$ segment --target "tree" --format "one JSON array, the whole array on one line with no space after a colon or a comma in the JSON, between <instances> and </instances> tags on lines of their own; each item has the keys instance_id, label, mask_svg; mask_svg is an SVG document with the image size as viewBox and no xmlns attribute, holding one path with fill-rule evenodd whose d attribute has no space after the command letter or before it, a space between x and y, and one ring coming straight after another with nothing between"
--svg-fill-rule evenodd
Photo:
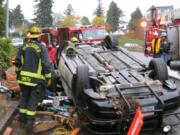
<instances>
[{"instance_id":1,"label":"tree","mask_svg":"<svg viewBox=\"0 0 180 135\"><path fill-rule=\"evenodd\" d=\"M119 27L120 22L121 24L120 19L123 15L123 14L122 10L118 8L117 4L113 1L110 3L109 10L107 12L107 18L106 22L109 27L111 26L111 28L112 32L116 31ZM109 29L108 31L110 31Z\"/></svg>"},{"instance_id":2,"label":"tree","mask_svg":"<svg viewBox=\"0 0 180 135\"><path fill-rule=\"evenodd\" d=\"M133 38L143 39L144 37L144 31L141 25L142 20L143 22L143 17L141 12L139 8L135 8L137 9L131 14L131 18L129 24L128 23L129 31L128 35L129 35Z\"/></svg>"},{"instance_id":3,"label":"tree","mask_svg":"<svg viewBox=\"0 0 180 135\"><path fill-rule=\"evenodd\" d=\"M4 35L3 34L4 28L4 21L5 19L4 14L3 1L5 0L0 0L0 36Z\"/></svg>"},{"instance_id":4,"label":"tree","mask_svg":"<svg viewBox=\"0 0 180 135\"><path fill-rule=\"evenodd\" d=\"M68 5L65 11L64 10L64 14L67 16L71 16L74 15L74 11L71 4L68 4Z\"/></svg>"},{"instance_id":5,"label":"tree","mask_svg":"<svg viewBox=\"0 0 180 135\"><path fill-rule=\"evenodd\" d=\"M131 14L131 18L128 25L129 29L134 30L132 31L136 31L137 27L135 26L135 22L138 22L136 21L143 18L141 17L143 17L141 12L139 8L137 7L135 11L132 13Z\"/></svg>"},{"instance_id":6,"label":"tree","mask_svg":"<svg viewBox=\"0 0 180 135\"><path fill-rule=\"evenodd\" d=\"M92 25L105 25L104 17L102 16L98 17L97 15L92 21Z\"/></svg>"},{"instance_id":7,"label":"tree","mask_svg":"<svg viewBox=\"0 0 180 135\"><path fill-rule=\"evenodd\" d=\"M76 21L80 18L77 16L67 16L60 24L60 26L73 26L78 22Z\"/></svg>"},{"instance_id":8,"label":"tree","mask_svg":"<svg viewBox=\"0 0 180 135\"><path fill-rule=\"evenodd\" d=\"M9 21L10 27L15 26L13 27L18 27L22 25L24 22L25 21L24 16L22 12L21 7L20 5L17 5L16 8L15 8L9 12Z\"/></svg>"},{"instance_id":9,"label":"tree","mask_svg":"<svg viewBox=\"0 0 180 135\"><path fill-rule=\"evenodd\" d=\"M42 27L48 27L52 26L53 19L52 14L52 12L53 0L36 0L34 1L38 4L35 5L35 10L34 15L37 17L32 20L38 25Z\"/></svg>"},{"instance_id":10,"label":"tree","mask_svg":"<svg viewBox=\"0 0 180 135\"><path fill-rule=\"evenodd\" d=\"M53 13L53 25L54 27L58 27L61 22L63 21L64 17L61 13Z\"/></svg>"},{"instance_id":11,"label":"tree","mask_svg":"<svg viewBox=\"0 0 180 135\"><path fill-rule=\"evenodd\" d=\"M98 16L99 17L104 15L104 10L103 9L101 0L98 0L98 5L94 13L94 15Z\"/></svg>"},{"instance_id":12,"label":"tree","mask_svg":"<svg viewBox=\"0 0 180 135\"><path fill-rule=\"evenodd\" d=\"M81 24L84 25L90 25L91 24L88 18L89 17L83 16L80 21L81 21Z\"/></svg>"}]
</instances>

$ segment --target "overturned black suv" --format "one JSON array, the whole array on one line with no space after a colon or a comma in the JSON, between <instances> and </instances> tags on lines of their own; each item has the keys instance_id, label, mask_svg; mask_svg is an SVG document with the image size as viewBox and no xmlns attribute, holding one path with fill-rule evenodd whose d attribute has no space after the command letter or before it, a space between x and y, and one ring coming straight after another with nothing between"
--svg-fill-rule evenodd
<instances>
[{"instance_id":1,"label":"overturned black suv","mask_svg":"<svg viewBox=\"0 0 180 135\"><path fill-rule=\"evenodd\" d=\"M62 85L68 97L72 99L80 115L84 116L80 123L86 133L86 134L113 135L123 135L127 133L138 106L141 107L144 118L142 130L151 130L159 127L162 123L163 113L179 106L180 95L175 84L168 79L168 71L164 62L160 59L154 59L150 61L149 66L144 65L142 62L135 58L125 50L117 47L117 41L115 36L107 36L101 45L83 44L74 45L68 41L65 46L61 51L61 54L59 62L58 70L60 74Z\"/></svg>"}]
</instances>

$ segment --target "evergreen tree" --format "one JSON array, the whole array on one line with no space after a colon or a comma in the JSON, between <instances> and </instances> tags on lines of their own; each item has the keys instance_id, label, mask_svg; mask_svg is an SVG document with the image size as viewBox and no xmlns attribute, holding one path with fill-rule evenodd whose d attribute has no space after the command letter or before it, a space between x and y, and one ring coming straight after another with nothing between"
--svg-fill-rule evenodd
<instances>
[{"instance_id":1,"label":"evergreen tree","mask_svg":"<svg viewBox=\"0 0 180 135\"><path fill-rule=\"evenodd\" d=\"M81 24L84 25L90 25L91 24L88 18L89 17L83 16L81 19Z\"/></svg>"},{"instance_id":2,"label":"evergreen tree","mask_svg":"<svg viewBox=\"0 0 180 135\"><path fill-rule=\"evenodd\" d=\"M16 8L15 8L9 12L9 21L10 27L15 26L13 27L17 27L23 24L25 20L24 17L24 15L22 13L21 6L19 5L17 5Z\"/></svg>"},{"instance_id":3,"label":"evergreen tree","mask_svg":"<svg viewBox=\"0 0 180 135\"><path fill-rule=\"evenodd\" d=\"M35 6L36 9L34 15L37 17L32 20L38 25L42 27L48 27L52 26L53 19L52 14L52 12L53 0L35 0L35 1L37 4Z\"/></svg>"},{"instance_id":4,"label":"evergreen tree","mask_svg":"<svg viewBox=\"0 0 180 135\"><path fill-rule=\"evenodd\" d=\"M53 14L53 27L58 27L61 22L63 21L64 17L61 13L56 13L58 12L54 13Z\"/></svg>"},{"instance_id":5,"label":"evergreen tree","mask_svg":"<svg viewBox=\"0 0 180 135\"><path fill-rule=\"evenodd\" d=\"M74 14L74 10L71 4L68 4L68 5L65 11L64 12L65 15L68 16L73 16Z\"/></svg>"},{"instance_id":6,"label":"evergreen tree","mask_svg":"<svg viewBox=\"0 0 180 135\"><path fill-rule=\"evenodd\" d=\"M0 36L4 35L3 34L4 28L4 21L5 19L4 14L3 1L5 0L0 0Z\"/></svg>"},{"instance_id":7,"label":"evergreen tree","mask_svg":"<svg viewBox=\"0 0 180 135\"><path fill-rule=\"evenodd\" d=\"M137 9L132 13L131 14L131 18L128 25L129 29L134 30L132 31L136 31L136 26L135 22L138 20L142 19L142 17L143 17L141 12L139 8L135 8Z\"/></svg>"},{"instance_id":8,"label":"evergreen tree","mask_svg":"<svg viewBox=\"0 0 180 135\"><path fill-rule=\"evenodd\" d=\"M94 14L95 15L99 17L102 16L104 16L104 12L101 0L98 0L98 6L95 11Z\"/></svg>"},{"instance_id":9,"label":"evergreen tree","mask_svg":"<svg viewBox=\"0 0 180 135\"><path fill-rule=\"evenodd\" d=\"M109 10L107 12L107 18L106 23L111 26L111 28L112 32L116 31L119 27L120 22L120 18L124 15L123 14L122 10L118 8L117 4L113 1L110 3Z\"/></svg>"}]
</instances>

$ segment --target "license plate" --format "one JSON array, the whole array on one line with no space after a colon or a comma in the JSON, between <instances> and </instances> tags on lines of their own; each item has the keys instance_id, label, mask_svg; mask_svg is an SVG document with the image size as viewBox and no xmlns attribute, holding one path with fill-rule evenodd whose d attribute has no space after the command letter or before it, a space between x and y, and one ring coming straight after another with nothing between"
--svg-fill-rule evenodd
<instances>
[{"instance_id":1,"label":"license plate","mask_svg":"<svg viewBox=\"0 0 180 135\"><path fill-rule=\"evenodd\" d=\"M142 107L142 110L143 116L149 116L154 115L154 112L153 111L155 110L154 106L145 106L147 107Z\"/></svg>"}]
</instances>

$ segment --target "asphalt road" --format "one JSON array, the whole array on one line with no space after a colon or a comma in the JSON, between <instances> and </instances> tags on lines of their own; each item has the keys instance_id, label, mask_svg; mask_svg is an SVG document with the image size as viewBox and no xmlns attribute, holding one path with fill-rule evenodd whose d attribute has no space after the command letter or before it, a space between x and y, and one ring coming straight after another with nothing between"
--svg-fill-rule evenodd
<instances>
[{"instance_id":1,"label":"asphalt road","mask_svg":"<svg viewBox=\"0 0 180 135\"><path fill-rule=\"evenodd\" d=\"M162 127L158 129L155 131L148 132L144 133L141 134L144 135L180 135L180 113L180 107L171 112L167 112L170 113L179 113L179 114L175 115L174 114L172 115L164 116L163 121ZM130 52L133 56L140 60L145 64L148 65L149 61L153 58L149 57L145 57L143 53L135 52ZM170 133L168 134L163 133L162 130L162 128L166 125L172 125L172 129ZM179 79L173 79L176 83L178 89L179 87L179 92L180 90L180 77L176 77ZM180 73L174 72L169 69L168 71L171 76L175 76L175 75Z\"/></svg>"}]
</instances>

